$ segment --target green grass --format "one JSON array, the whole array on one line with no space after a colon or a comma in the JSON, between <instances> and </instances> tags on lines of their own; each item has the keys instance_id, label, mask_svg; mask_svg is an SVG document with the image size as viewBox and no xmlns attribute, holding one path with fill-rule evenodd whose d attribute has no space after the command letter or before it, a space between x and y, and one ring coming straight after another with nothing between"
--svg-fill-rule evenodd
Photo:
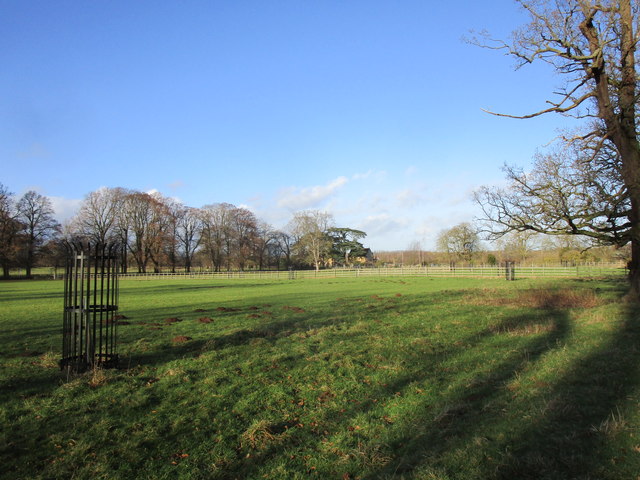
<instances>
[{"instance_id":1,"label":"green grass","mask_svg":"<svg viewBox=\"0 0 640 480\"><path fill-rule=\"evenodd\" d=\"M282 281L122 281L119 307L129 323L118 328L122 370L99 370L67 379L57 368L61 341L62 283L51 281L0 283L0 478L134 478L138 479L281 478L560 479L635 479L640 471L640 319L638 310L623 300L625 285L617 280L518 281L389 277Z\"/></svg>"}]
</instances>

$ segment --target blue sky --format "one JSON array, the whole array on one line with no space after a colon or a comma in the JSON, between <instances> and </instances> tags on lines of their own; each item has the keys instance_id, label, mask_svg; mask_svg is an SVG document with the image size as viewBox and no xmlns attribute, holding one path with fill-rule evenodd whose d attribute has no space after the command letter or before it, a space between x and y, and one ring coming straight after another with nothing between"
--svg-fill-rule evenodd
<instances>
[{"instance_id":1,"label":"blue sky","mask_svg":"<svg viewBox=\"0 0 640 480\"><path fill-rule=\"evenodd\" d=\"M86 194L102 186L158 191L195 207L222 201L247 207L276 228L282 228L296 210L314 209L332 212L338 225L367 231L366 244L377 251L403 249L416 240L430 250L439 231L479 215L470 193L481 185L501 183L504 162L527 166L535 152L571 123L559 116L517 121L488 115L483 109L519 114L542 108L549 93L562 82L551 70L535 65L515 71L512 58L467 44L461 39L472 30L486 29L503 39L527 18L512 0L440 2L406 0L399 2L367 0L287 1L12 1L0 0L0 91L0 182L19 195L32 188L51 198L60 219L68 218Z\"/></svg>"}]
</instances>

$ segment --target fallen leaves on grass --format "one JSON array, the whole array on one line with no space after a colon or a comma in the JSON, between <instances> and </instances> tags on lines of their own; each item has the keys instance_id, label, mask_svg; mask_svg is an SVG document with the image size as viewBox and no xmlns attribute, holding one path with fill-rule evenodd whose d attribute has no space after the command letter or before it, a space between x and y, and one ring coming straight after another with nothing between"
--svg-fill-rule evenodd
<instances>
[{"instance_id":1,"label":"fallen leaves on grass","mask_svg":"<svg viewBox=\"0 0 640 480\"><path fill-rule=\"evenodd\" d=\"M184 460L189 457L189 454L181 452L179 452L171 455L171 464L174 465L178 465L179 462Z\"/></svg>"}]
</instances>

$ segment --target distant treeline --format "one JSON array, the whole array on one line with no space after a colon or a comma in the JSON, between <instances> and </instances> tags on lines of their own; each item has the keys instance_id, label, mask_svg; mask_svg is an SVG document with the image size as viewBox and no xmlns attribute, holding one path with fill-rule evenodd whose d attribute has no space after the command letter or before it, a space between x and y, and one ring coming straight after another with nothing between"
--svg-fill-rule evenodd
<instances>
[{"instance_id":1,"label":"distant treeline","mask_svg":"<svg viewBox=\"0 0 640 480\"><path fill-rule=\"evenodd\" d=\"M159 193L148 193L120 188L103 188L87 194L77 214L64 227L55 220L51 200L31 190L19 199L0 183L0 264L5 279L14 268L23 268L29 277L37 265L59 266L64 264L65 252L64 241L75 239L103 243L115 242L121 245L124 271L131 270L142 272L168 270L190 271L195 267L219 271L225 270L310 268L371 262L372 254L360 241L367 235L364 231L336 226L330 214L317 211L306 211L295 213L285 229L279 230L262 221L250 210L227 203L215 203L198 208L190 207Z\"/></svg>"}]
</instances>

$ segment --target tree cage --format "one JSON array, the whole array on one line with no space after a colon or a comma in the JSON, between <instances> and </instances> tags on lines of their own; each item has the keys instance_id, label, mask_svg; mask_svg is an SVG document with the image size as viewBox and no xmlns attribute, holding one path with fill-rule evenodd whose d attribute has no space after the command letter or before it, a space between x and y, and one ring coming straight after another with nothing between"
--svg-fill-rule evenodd
<instances>
[{"instance_id":1,"label":"tree cage","mask_svg":"<svg viewBox=\"0 0 640 480\"><path fill-rule=\"evenodd\" d=\"M64 309L62 358L60 362L61 369L67 368L78 372L95 367L116 367L118 362L117 345L117 318L119 291L118 279L119 269L119 245L75 241L66 244L67 252L66 271L64 279Z\"/></svg>"}]
</instances>

